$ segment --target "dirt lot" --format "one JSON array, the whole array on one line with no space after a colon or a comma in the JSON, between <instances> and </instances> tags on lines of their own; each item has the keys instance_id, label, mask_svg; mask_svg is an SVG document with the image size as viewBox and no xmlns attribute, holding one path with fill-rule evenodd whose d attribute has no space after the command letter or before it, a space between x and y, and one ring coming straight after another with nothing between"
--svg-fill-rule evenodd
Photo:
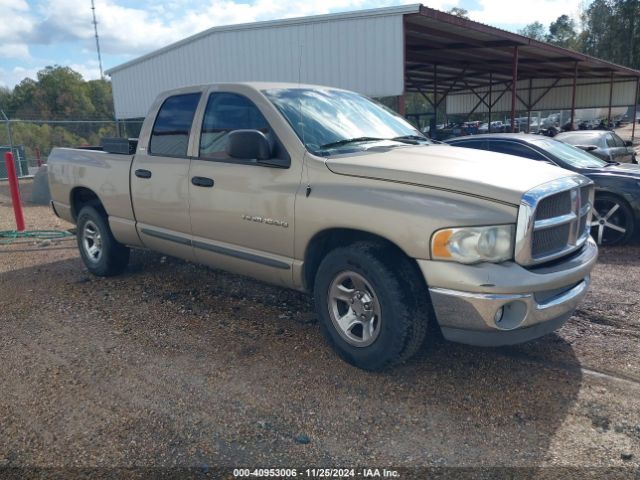
<instances>
[{"instance_id":1,"label":"dirt lot","mask_svg":"<svg viewBox=\"0 0 640 480\"><path fill-rule=\"evenodd\" d=\"M105 280L88 275L80 260L73 239L49 242L20 241L0 248L0 467L193 467L205 472L213 465L228 467L355 466L373 467L470 466L526 467L517 476L540 476L551 467L626 467L621 475L637 475L640 459L640 246L603 249L589 296L575 316L559 332L525 345L498 349L480 349L433 340L410 363L383 373L364 373L341 362L323 342L308 297L149 252L134 251L130 268L123 276ZM47 207L26 207L27 228L70 228L51 214ZM0 184L0 230L14 228L5 184ZM587 470L568 470L572 478L585 478ZM603 477L605 470L593 470L595 478Z\"/></svg>"}]
</instances>

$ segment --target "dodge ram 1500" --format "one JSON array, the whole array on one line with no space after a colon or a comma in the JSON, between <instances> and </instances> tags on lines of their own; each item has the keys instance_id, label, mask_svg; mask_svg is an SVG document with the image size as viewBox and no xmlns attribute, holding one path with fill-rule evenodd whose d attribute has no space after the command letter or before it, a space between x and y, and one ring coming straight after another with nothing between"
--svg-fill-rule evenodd
<instances>
[{"instance_id":1,"label":"dodge ram 1500","mask_svg":"<svg viewBox=\"0 0 640 480\"><path fill-rule=\"evenodd\" d=\"M129 142L120 154L98 149L54 149L49 158L49 180L56 215L77 224L77 241L82 259L93 275L119 275L127 266L130 247L146 248L313 294L321 329L339 356L357 366L373 370L406 360L420 348L432 322L448 340L479 345L501 345L527 341L560 328L586 294L598 249L588 233L594 192L591 180L570 171L506 155L433 144L400 116L359 94L334 88L291 84L239 83L187 87L161 94L152 106L136 142Z\"/></svg>"}]
</instances>

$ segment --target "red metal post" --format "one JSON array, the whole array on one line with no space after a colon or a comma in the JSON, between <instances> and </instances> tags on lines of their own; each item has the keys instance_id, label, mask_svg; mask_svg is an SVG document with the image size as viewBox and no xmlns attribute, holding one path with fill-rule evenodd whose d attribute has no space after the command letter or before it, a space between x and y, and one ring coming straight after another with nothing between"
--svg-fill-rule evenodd
<instances>
[{"instance_id":1,"label":"red metal post","mask_svg":"<svg viewBox=\"0 0 640 480\"><path fill-rule=\"evenodd\" d=\"M400 116L405 117L406 113L406 100L404 92L403 94L398 96L397 99L398 103L398 107L397 111Z\"/></svg>"},{"instance_id":2,"label":"red metal post","mask_svg":"<svg viewBox=\"0 0 640 480\"><path fill-rule=\"evenodd\" d=\"M488 113L488 132L491 133L492 110L492 82L492 72L490 72L489 75L489 92Z\"/></svg>"},{"instance_id":3,"label":"red metal post","mask_svg":"<svg viewBox=\"0 0 640 480\"><path fill-rule=\"evenodd\" d=\"M529 81L528 100L527 109L528 113L527 128L527 133L530 133L531 114L532 94L532 80L531 77Z\"/></svg>"},{"instance_id":4,"label":"red metal post","mask_svg":"<svg viewBox=\"0 0 640 480\"><path fill-rule=\"evenodd\" d=\"M42 166L41 153L39 148L37 146L35 149L36 160L37 162L37 166L40 167Z\"/></svg>"},{"instance_id":5,"label":"red metal post","mask_svg":"<svg viewBox=\"0 0 640 480\"><path fill-rule=\"evenodd\" d=\"M514 46L512 69L512 91L511 114L511 131L513 132L515 129L515 120L516 102L517 92L518 70L518 45Z\"/></svg>"},{"instance_id":6,"label":"red metal post","mask_svg":"<svg viewBox=\"0 0 640 480\"><path fill-rule=\"evenodd\" d=\"M638 98L640 94L640 76L636 81L636 93L634 99L634 105L632 121L632 132L631 141L633 142L635 139L635 135L636 123L638 123L638 120L636 120L637 112Z\"/></svg>"},{"instance_id":7,"label":"red metal post","mask_svg":"<svg viewBox=\"0 0 640 480\"><path fill-rule=\"evenodd\" d=\"M610 90L609 101L608 110L607 127L608 129L611 122L612 101L613 93L613 79L614 73L615 72L611 71L610 78Z\"/></svg>"},{"instance_id":8,"label":"red metal post","mask_svg":"<svg viewBox=\"0 0 640 480\"><path fill-rule=\"evenodd\" d=\"M571 125L573 128L573 125L575 120L575 116L576 94L576 89L578 69L578 62L576 62L574 68L574 74L572 88L572 95L571 118Z\"/></svg>"},{"instance_id":9,"label":"red metal post","mask_svg":"<svg viewBox=\"0 0 640 480\"><path fill-rule=\"evenodd\" d=\"M435 123L437 126L438 103L437 96L438 92L437 75L437 64L432 65L434 69L433 76L433 80L434 84L433 89L434 115Z\"/></svg>"},{"instance_id":10,"label":"red metal post","mask_svg":"<svg viewBox=\"0 0 640 480\"><path fill-rule=\"evenodd\" d=\"M25 226L21 202L18 181L12 152L5 152L5 160L8 179L10 187L11 198L15 216L17 231L25 231Z\"/></svg>"}]
</instances>

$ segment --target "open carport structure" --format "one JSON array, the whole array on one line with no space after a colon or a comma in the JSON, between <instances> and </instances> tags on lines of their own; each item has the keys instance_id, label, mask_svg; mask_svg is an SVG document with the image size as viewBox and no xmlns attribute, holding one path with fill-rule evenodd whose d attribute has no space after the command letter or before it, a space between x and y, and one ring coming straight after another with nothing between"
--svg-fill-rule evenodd
<instances>
[{"instance_id":1,"label":"open carport structure","mask_svg":"<svg viewBox=\"0 0 640 480\"><path fill-rule=\"evenodd\" d=\"M635 105L640 81L640 72L608 62L416 4L404 6L219 27L215 27L106 71L112 78L116 115L118 119L143 117L159 92L192 84L247 81L280 81L322 84L355 90L374 97L398 96L400 113L404 113L404 93L420 92L429 100L434 110L451 114L510 112L512 124L518 111L557 109L571 110L572 120L578 108L606 107L611 117L611 107Z\"/></svg>"},{"instance_id":2,"label":"open carport structure","mask_svg":"<svg viewBox=\"0 0 640 480\"><path fill-rule=\"evenodd\" d=\"M635 70L489 26L421 6L417 13L404 15L405 50L405 91L423 92L435 110L444 106L448 114L470 114L476 112L487 113L490 119L493 112L511 112L512 129L518 111L565 109L571 111L571 123L575 118L575 109L584 108L607 107L610 120L612 107L636 105L640 78L640 72Z\"/></svg>"}]
</instances>

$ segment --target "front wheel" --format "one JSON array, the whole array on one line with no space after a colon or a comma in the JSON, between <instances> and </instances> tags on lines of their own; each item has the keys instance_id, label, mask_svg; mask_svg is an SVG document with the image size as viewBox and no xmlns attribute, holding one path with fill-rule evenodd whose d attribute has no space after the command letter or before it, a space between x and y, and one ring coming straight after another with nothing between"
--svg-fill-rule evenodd
<instances>
[{"instance_id":1,"label":"front wheel","mask_svg":"<svg viewBox=\"0 0 640 480\"><path fill-rule=\"evenodd\" d=\"M607 194L601 194L595 196L593 216L591 223L591 234L599 245L614 245L627 243L633 235L634 225L634 219L632 211L625 201L615 195Z\"/></svg>"},{"instance_id":2,"label":"front wheel","mask_svg":"<svg viewBox=\"0 0 640 480\"><path fill-rule=\"evenodd\" d=\"M406 258L394 258L381 246L374 243L363 242L346 247L339 248L329 253L320 264L314 286L314 298L322 331L329 343L342 359L358 367L368 370L378 370L404 361L414 354L424 342L428 324L427 293L423 287L423 280L413 273L413 269Z\"/></svg>"},{"instance_id":3,"label":"front wheel","mask_svg":"<svg viewBox=\"0 0 640 480\"><path fill-rule=\"evenodd\" d=\"M128 264L130 249L119 243L113 236L105 216L95 208L91 206L85 206L79 211L77 223L77 242L83 262L90 272L98 276L112 276L122 273Z\"/></svg>"}]
</instances>

